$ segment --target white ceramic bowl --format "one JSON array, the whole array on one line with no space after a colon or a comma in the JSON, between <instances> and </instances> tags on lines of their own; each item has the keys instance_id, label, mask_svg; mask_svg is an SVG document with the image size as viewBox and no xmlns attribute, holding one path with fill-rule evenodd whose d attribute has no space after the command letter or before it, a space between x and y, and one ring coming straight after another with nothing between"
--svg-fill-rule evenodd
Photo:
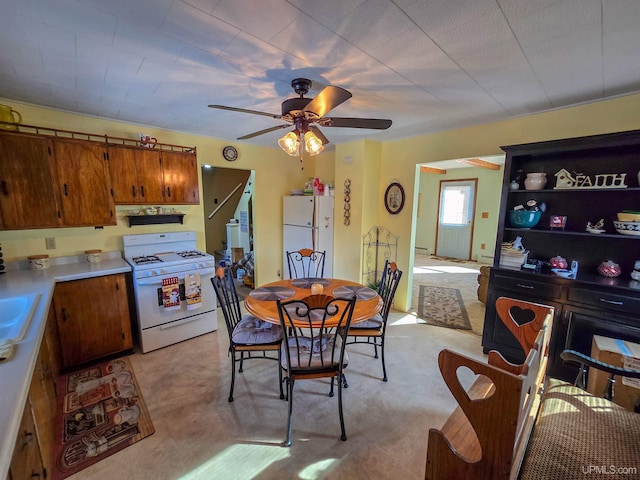
<instances>
[{"instance_id":1,"label":"white ceramic bowl","mask_svg":"<svg viewBox=\"0 0 640 480\"><path fill-rule=\"evenodd\" d=\"M614 220L613 222L617 232L621 234L628 235L640 236L640 222L630 222L618 221Z\"/></svg>"}]
</instances>

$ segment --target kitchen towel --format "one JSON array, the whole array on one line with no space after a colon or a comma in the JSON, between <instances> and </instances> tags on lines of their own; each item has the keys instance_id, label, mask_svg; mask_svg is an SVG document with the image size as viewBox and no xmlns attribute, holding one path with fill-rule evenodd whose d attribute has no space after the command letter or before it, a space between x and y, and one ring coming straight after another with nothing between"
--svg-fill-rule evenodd
<instances>
[{"instance_id":1,"label":"kitchen towel","mask_svg":"<svg viewBox=\"0 0 640 480\"><path fill-rule=\"evenodd\" d=\"M193 273L185 275L185 295L187 303L187 310L192 310L198 308L202 305L201 286L201 279L199 273Z\"/></svg>"},{"instance_id":2,"label":"kitchen towel","mask_svg":"<svg viewBox=\"0 0 640 480\"><path fill-rule=\"evenodd\" d=\"M175 310L180 309L179 281L178 277L168 277L162 279L162 292L163 306L165 310Z\"/></svg>"}]
</instances>

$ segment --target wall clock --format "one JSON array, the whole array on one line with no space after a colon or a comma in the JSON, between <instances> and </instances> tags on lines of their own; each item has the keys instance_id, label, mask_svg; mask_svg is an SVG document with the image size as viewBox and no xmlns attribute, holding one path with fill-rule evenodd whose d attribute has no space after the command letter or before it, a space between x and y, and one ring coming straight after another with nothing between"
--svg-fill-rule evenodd
<instances>
[{"instance_id":1,"label":"wall clock","mask_svg":"<svg viewBox=\"0 0 640 480\"><path fill-rule=\"evenodd\" d=\"M236 148L232 146L225 146L223 149L223 155L224 159L230 162L237 160L238 156L238 152Z\"/></svg>"},{"instance_id":2,"label":"wall clock","mask_svg":"<svg viewBox=\"0 0 640 480\"><path fill-rule=\"evenodd\" d=\"M398 214L402 209L404 205L405 201L405 193L403 188L400 183L392 182L387 188L385 192L384 199L385 207L387 211L391 214Z\"/></svg>"}]
</instances>

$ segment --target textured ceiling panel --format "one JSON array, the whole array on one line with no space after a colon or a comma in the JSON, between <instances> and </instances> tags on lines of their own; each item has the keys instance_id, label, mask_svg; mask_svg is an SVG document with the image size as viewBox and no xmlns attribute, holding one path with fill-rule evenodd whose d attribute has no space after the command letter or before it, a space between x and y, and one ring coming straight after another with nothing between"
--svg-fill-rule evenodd
<instances>
[{"instance_id":1,"label":"textured ceiling panel","mask_svg":"<svg viewBox=\"0 0 640 480\"><path fill-rule=\"evenodd\" d=\"M325 133L333 144L361 138L391 140L548 110L640 91L640 0L623 0L247 0L0 0L0 98L20 101L139 124L211 136L231 141L242 135L278 125L277 119L207 108L207 104L220 104L278 114L284 99L295 97L290 80L300 77L312 79L311 98L329 84L348 89L354 96L330 112L329 116L388 118L394 123L387 131L328 127ZM248 143L273 146L282 132L277 131L249 139Z\"/></svg>"}]
</instances>

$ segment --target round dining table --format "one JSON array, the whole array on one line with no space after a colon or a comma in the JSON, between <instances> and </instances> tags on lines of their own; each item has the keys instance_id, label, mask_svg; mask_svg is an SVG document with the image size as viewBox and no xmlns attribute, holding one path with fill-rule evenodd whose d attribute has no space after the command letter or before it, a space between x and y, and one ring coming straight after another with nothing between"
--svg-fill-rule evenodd
<instances>
[{"instance_id":1,"label":"round dining table","mask_svg":"<svg viewBox=\"0 0 640 480\"><path fill-rule=\"evenodd\" d=\"M322 293L333 297L350 298L355 294L356 298L351 324L355 324L366 320L372 317L383 308L383 300L376 291L357 282L333 278L301 278L295 279L281 280L263 285L251 291L245 299L245 307L250 314L260 319L276 324L280 323L277 300L285 301L300 300L311 295L312 285L322 285ZM329 321L326 326L331 326Z\"/></svg>"}]
</instances>

